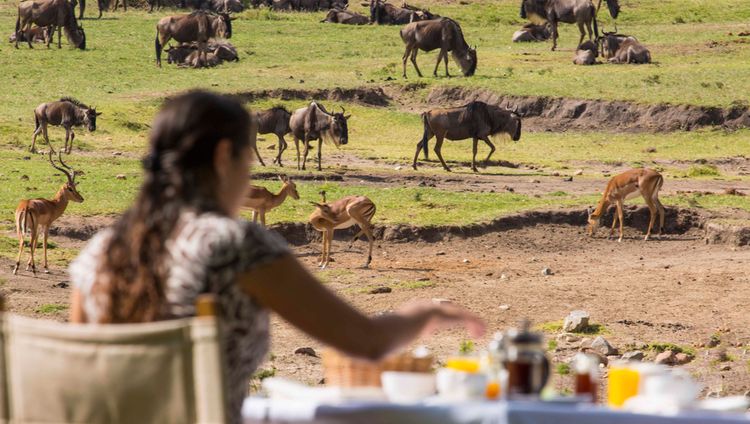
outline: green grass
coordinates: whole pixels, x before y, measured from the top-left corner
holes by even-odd
[[[695,349],[691,347],[686,347],[671,343],[663,343],[655,342],[647,344],[644,349],[652,351],[656,353],[661,353],[670,350],[676,353],[684,353],[694,357],[696,353]]]
[[[50,304],[46,304],[41,306],[36,309],[36,313],[45,314],[54,314],[66,311],[68,309],[68,305]]]
[[[563,321],[559,320],[560,321],[554,321],[542,323],[538,324],[534,326],[534,330],[541,331],[549,333],[553,333],[562,331]]]
[[[547,350],[550,351],[555,351],[555,348],[556,350],[558,346],[558,342],[554,339],[550,339],[552,340],[548,340],[547,346]]]
[[[569,375],[571,371],[570,367],[568,364],[564,363],[560,363],[556,365],[556,370],[557,374],[562,376]]]
[[[553,333],[562,332],[563,328],[563,319],[558,321],[552,321],[538,324],[534,326],[534,330],[548,333]],[[592,323],[582,330],[580,331],[572,332],[573,334],[590,335],[597,335],[606,334],[609,332],[604,325],[596,323]],[[556,341],[555,346],[556,348]]]

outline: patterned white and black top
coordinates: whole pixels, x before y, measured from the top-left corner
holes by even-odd
[[[242,402],[248,391],[248,382],[252,374],[267,353],[269,341],[269,321],[268,312],[240,290],[237,281],[238,275],[260,265],[271,261],[289,251],[285,241],[280,237],[252,223],[233,219],[213,213],[196,214],[185,212],[182,217],[175,236],[166,244],[169,270],[166,285],[166,295],[168,310],[164,312],[165,317],[183,317],[195,315],[194,305],[197,295],[205,293],[214,293],[218,298],[223,329],[229,400],[228,413],[231,422],[239,423]],[[93,238],[71,264],[69,270],[73,284],[81,293],[83,309],[89,322],[99,322],[107,301],[102,295],[104,291],[94,288],[96,279],[94,273],[107,246],[112,229],[102,231]]]

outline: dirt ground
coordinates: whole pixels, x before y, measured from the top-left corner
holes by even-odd
[[[685,366],[704,386],[704,393],[741,394],[749,390],[750,336],[745,309],[750,300],[746,288],[750,281],[750,248],[705,244],[703,229],[694,228],[683,234],[668,234],[663,239],[644,242],[639,230],[626,227],[626,238],[621,244],[606,238],[608,230],[600,229],[597,238],[588,238],[580,226],[541,224],[493,233],[473,238],[454,238],[434,243],[377,241],[371,269],[357,268],[363,263],[366,244],[359,241],[350,252],[343,241],[334,242],[334,262],[324,272],[314,268],[319,249],[317,242],[294,248],[300,260],[314,270],[324,283],[367,313],[373,314],[396,309],[400,304],[417,299],[447,299],[464,305],[487,320],[489,332],[485,340],[475,341],[478,348],[484,347],[494,331],[514,326],[525,317],[540,325],[561,320],[572,310],[581,309],[590,312],[593,322],[604,326],[604,337],[623,353],[653,343],[672,343],[697,350],[696,358]],[[5,260],[0,268],[0,279],[10,310],[21,314],[64,320],[68,310],[45,310],[45,305],[67,305],[70,291],[64,270],[52,268],[52,273],[34,278],[27,271],[13,277],[10,262]],[[312,347],[319,353],[324,347],[275,317],[272,350],[264,369],[276,369],[276,374],[316,385],[323,376],[319,358],[293,354],[298,347]],[[457,329],[442,332],[422,341],[442,360],[457,351],[466,334]],[[564,362],[578,350],[579,344],[560,344],[548,353],[556,364]],[[57,235],[56,242],[65,247],[79,248],[86,242]],[[570,376],[556,376],[553,385],[560,390],[572,385]],[[71,218],[60,225],[81,228],[82,220]],[[712,336],[718,336],[722,344],[713,348],[704,347]],[[390,287],[391,293],[370,294],[372,288]],[[556,338],[556,332],[547,332],[547,341]],[[552,275],[542,275],[542,268],[551,268]],[[720,359],[720,352],[726,352],[724,363]],[[648,359],[656,354],[647,351]]]

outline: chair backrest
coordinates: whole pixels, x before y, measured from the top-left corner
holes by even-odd
[[[3,314],[0,320],[0,422],[23,423],[226,423],[226,391],[218,325],[215,316],[206,316],[141,324],[94,325],[90,324],[67,324]]]

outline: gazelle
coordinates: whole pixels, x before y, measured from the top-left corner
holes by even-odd
[[[24,234],[28,231],[30,235],[30,255],[26,270],[31,269],[35,276],[36,274],[34,258],[40,226],[43,233],[44,272],[48,274],[47,243],[50,225],[63,214],[70,200],[79,203],[85,201],[77,190],[75,181],[76,171],[63,162],[59,150],[58,157],[61,167],[55,164],[52,158],[52,149],[49,148],[49,162],[57,170],[62,172],[67,177],[67,182],[61,186],[54,198],[50,200],[41,198],[22,200],[16,209],[15,216],[17,235],[19,242],[19,252],[13,274],[17,273],[24,247]]]
[[[341,229],[348,228],[354,225],[359,225],[360,230],[350,242],[350,247],[360,236],[365,235],[369,242],[369,248],[367,260],[363,267],[367,268],[371,262],[372,258],[373,238],[371,221],[376,211],[376,206],[370,199],[364,196],[348,196],[329,203],[320,203],[310,202],[317,207],[308,220],[315,229],[323,233],[323,240],[321,257],[318,265],[323,269],[327,266],[331,258],[330,251],[335,229]],[[326,194],[321,193],[324,199]]]
[[[617,211],[612,224],[609,238],[614,234],[615,225],[619,222],[619,237],[618,242],[622,242],[623,234],[623,204],[625,199],[635,197],[639,194],[643,197],[650,211],[650,221],[644,240],[648,240],[658,212],[660,218],[659,235],[663,232],[665,217],[665,210],[658,197],[658,193],[663,184],[663,176],[656,171],[646,168],[635,168],[612,177],[609,181],[601,199],[593,212],[589,209],[588,217],[589,229],[589,236],[593,236],[595,230],[598,225],[602,215],[610,204],[615,203]]]
[[[287,196],[291,196],[294,200],[299,200],[300,197],[293,181],[286,176],[279,176],[280,180],[283,184],[278,194],[274,194],[265,188],[259,186],[251,185],[246,198],[244,206],[253,210],[253,222],[257,222],[259,215],[262,226],[265,226],[265,213],[281,205],[286,200]]]

